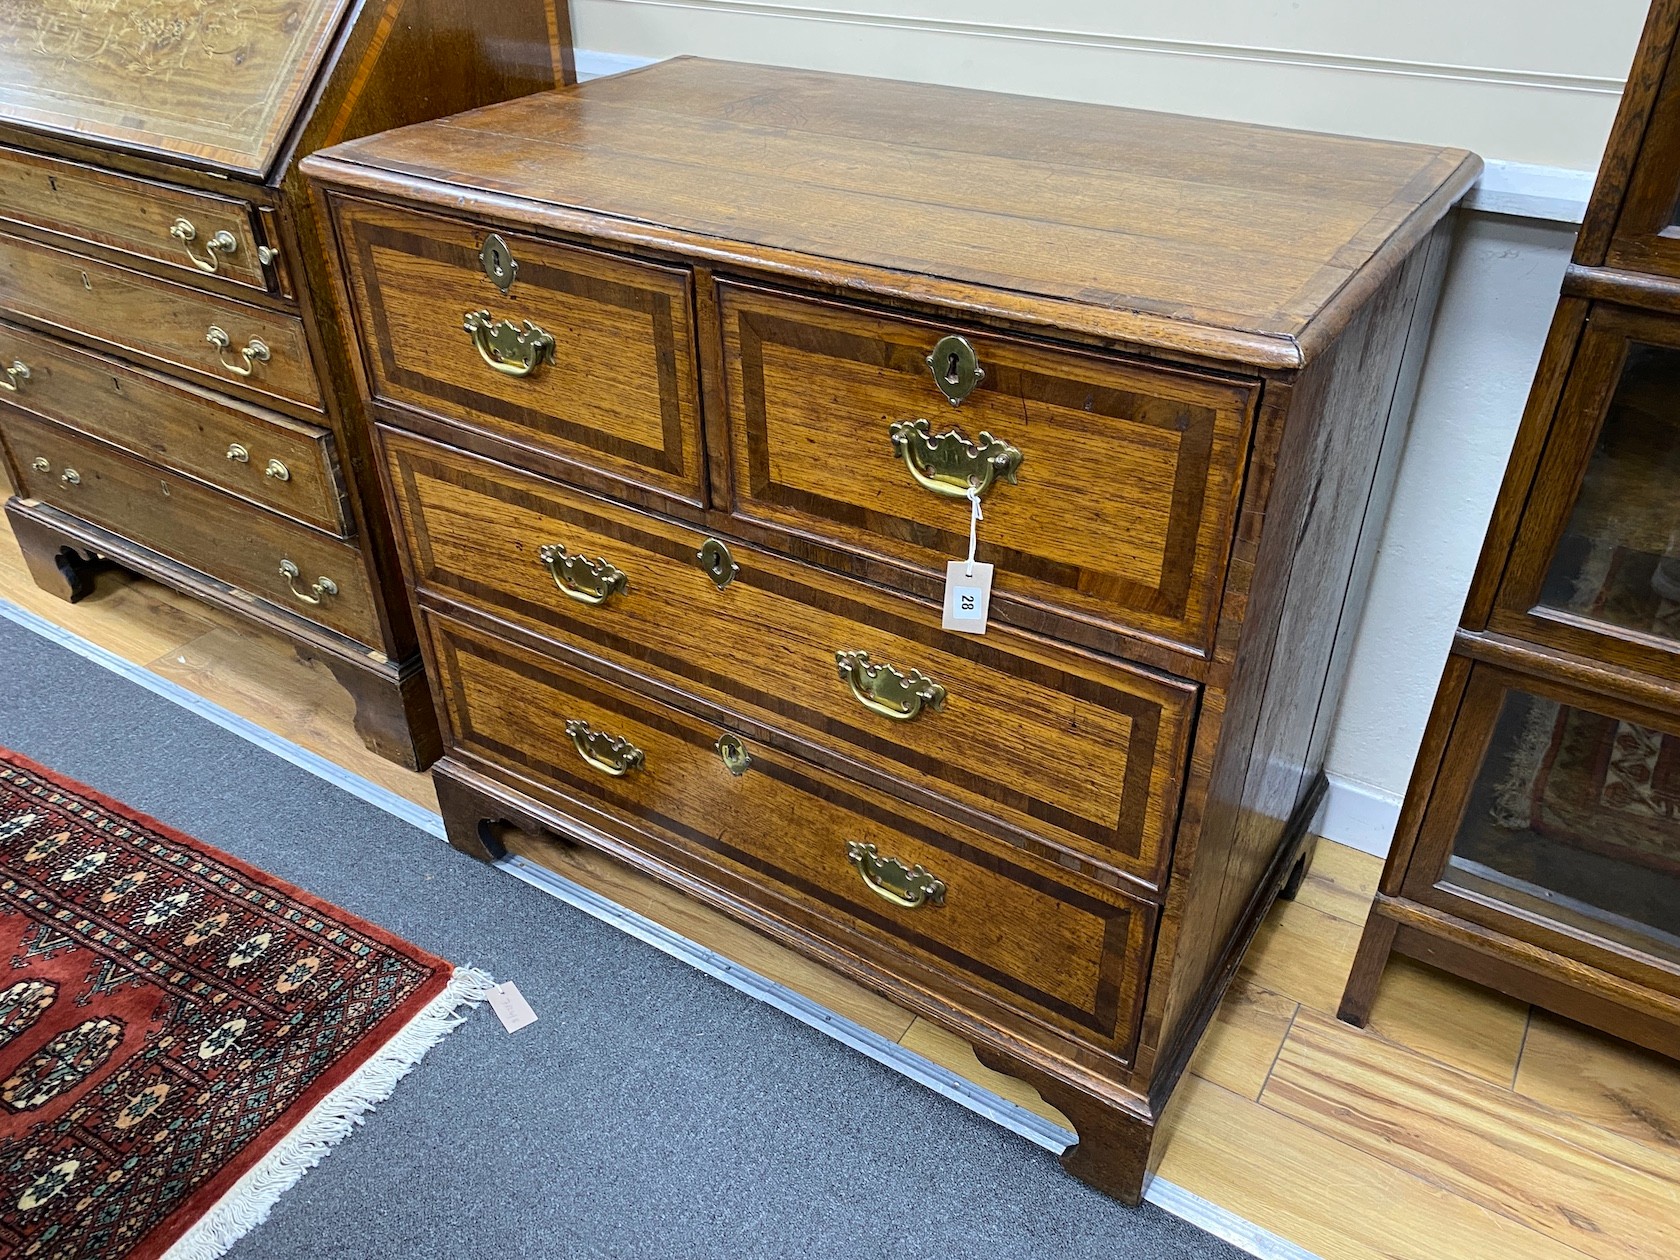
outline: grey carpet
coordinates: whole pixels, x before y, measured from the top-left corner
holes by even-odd
[[[1178,1260],[1237,1257],[1242,1253],[1151,1206],[1132,1213],[1062,1173],[1051,1155],[785,1016],[419,831],[97,665],[0,618],[0,742],[291,881],[436,953],[516,982],[542,1018],[510,1037],[485,1007],[437,1046],[367,1122],[281,1200],[268,1221],[230,1253],[242,1260],[576,1257],[942,1257],[1088,1257]]]

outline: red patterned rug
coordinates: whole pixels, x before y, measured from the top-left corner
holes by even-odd
[[[489,977],[431,956],[351,914],[0,748],[0,953],[11,965],[0,977],[0,1257],[76,1260],[212,1260],[265,1217],[273,1201],[350,1129],[488,989]]]

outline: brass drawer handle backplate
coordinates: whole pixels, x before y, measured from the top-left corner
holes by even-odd
[[[65,468],[60,475],[60,481],[67,486],[76,486],[81,484],[82,479],[78,471],[73,468]]]
[[[250,377],[254,373],[257,362],[269,362],[271,356],[269,348],[262,340],[253,336],[239,352],[242,363],[229,362],[226,353],[233,343],[230,335],[218,326],[213,325],[208,328],[205,340],[216,349],[219,361],[224,370],[241,377]]]
[[[924,488],[943,497],[958,499],[967,498],[971,485],[977,495],[984,496],[999,475],[1013,485],[1023,458],[1021,451],[985,432],[980,433],[978,443],[973,443],[954,430],[933,435],[929,421],[920,418],[893,423],[889,430],[893,450],[900,455],[914,480]]]
[[[839,677],[848,683],[855,698],[871,711],[896,721],[907,721],[917,718],[925,707],[936,711],[942,709],[947,696],[946,688],[913,668],[907,676],[888,663],[872,664],[867,652],[843,650],[835,652]]]
[[[553,336],[527,319],[522,326],[505,319],[495,321],[487,309],[465,314],[463,326],[484,362],[498,372],[517,377],[529,376],[545,363],[554,362],[555,340]]]
[[[603,558],[590,559],[580,554],[569,554],[564,545],[547,544],[539,547],[538,560],[546,567],[558,589],[570,598],[590,606],[603,604],[615,594],[623,594],[627,589],[627,575]]]
[[[565,729],[580,757],[592,767],[611,777],[623,777],[644,764],[644,752],[626,739],[593,730],[588,722],[580,719],[571,719],[566,722]]]
[[[264,471],[264,476],[280,482],[288,482],[291,475],[287,466],[277,458],[271,458],[267,461]]]
[[[198,235],[195,225],[189,220],[183,217],[176,219],[169,230],[170,236],[180,243],[187,256],[196,268],[206,273],[217,273],[219,266],[218,253],[230,255],[237,251],[238,243],[232,232],[221,230],[214,233],[205,244],[206,256],[202,258],[194,253],[192,246]]]
[[[874,844],[852,841],[847,844],[847,860],[855,866],[867,887],[878,896],[901,908],[914,909],[927,905],[942,906],[945,900],[946,885],[920,865],[908,868],[896,858],[882,857]]]
[[[0,373],[0,388],[10,392],[18,392],[23,382],[30,380],[31,370],[22,360],[15,360]]]
[[[250,458],[248,449],[242,444],[236,442],[229,445],[226,452],[226,458],[230,461],[240,463],[248,463]]]
[[[307,592],[299,589],[297,582],[301,575],[298,565],[288,559],[281,559],[278,572],[287,582],[295,598],[304,603],[312,605],[320,605],[328,597],[336,596],[339,592],[336,583],[324,575],[311,584]]]

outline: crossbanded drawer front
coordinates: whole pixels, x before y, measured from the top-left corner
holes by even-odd
[[[532,446],[621,480],[699,503],[703,474],[689,272],[505,234],[505,248],[516,270],[506,293],[488,277],[481,255],[487,232],[466,223],[363,203],[334,201],[374,397]]]
[[[737,775],[716,748],[727,731],[553,661],[507,645],[445,618],[426,615],[454,747],[482,761],[512,769],[695,854],[758,907],[769,902],[830,939],[879,942],[900,971],[905,952],[942,974],[946,986],[966,987],[1127,1057],[1134,1041],[1139,993],[1154,916],[1148,904],[1065,873],[959,826],[766,747],[744,744],[747,762]]]
[[[995,563],[994,594],[1147,636],[1204,656],[1211,646],[1258,384],[1065,350],[734,284],[719,284],[728,382],[734,513],[755,521],[823,537],[924,570],[924,585],[967,551],[971,480],[982,492],[979,560]]]
[[[296,317],[219,296],[31,242],[0,235],[0,308],[105,343],[120,354],[141,356],[171,371],[184,371],[219,388],[229,388],[321,410],[322,398],[301,320]]]
[[[348,532],[348,520],[329,430],[242,404],[56,341],[48,336],[0,324],[0,401],[57,421],[246,498],[275,511],[342,536]]]
[[[265,291],[272,287],[259,253],[254,209],[248,202],[106,171],[62,159],[0,147],[0,219],[50,231],[175,268],[189,276],[213,278]]]
[[[1101,862],[1157,886],[1168,854],[1197,689],[1193,684],[1070,651],[999,627],[982,638],[945,633],[933,608],[731,542],[738,575],[721,590],[697,561],[708,535],[391,430],[381,432],[419,586],[490,609],[831,750],[838,757],[951,798],[996,820],[1020,840]],[[888,666],[907,682],[925,675],[928,698],[895,695]],[[606,569],[571,569],[548,546],[585,562],[602,559],[625,577],[620,587]],[[555,566],[573,592],[560,589]]]
[[[0,426],[23,478],[18,492],[86,520],[299,615],[375,648],[382,645],[380,626],[363,557],[354,545],[273,515],[191,479],[167,471],[47,421],[0,408]]]

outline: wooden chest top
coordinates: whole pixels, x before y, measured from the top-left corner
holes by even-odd
[[[1267,367],[1297,368],[1322,347],[1476,177],[1481,162],[1466,151],[1290,131],[1171,115],[855,77],[687,58],[338,146],[336,181],[494,215],[508,197],[520,200],[519,218],[633,247],[671,248],[727,266],[737,262],[904,301],[959,304],[1002,320]]]
[[[0,118],[258,176],[269,170],[350,0],[0,0]]]

